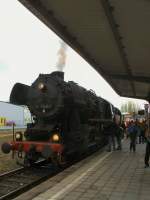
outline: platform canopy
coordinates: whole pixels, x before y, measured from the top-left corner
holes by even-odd
[[[42,21],[59,36],[83,57],[87,61],[96,69],[98,73],[102,75],[105,79],[119,95],[123,96],[150,100],[150,0],[18,0],[22,3]]]

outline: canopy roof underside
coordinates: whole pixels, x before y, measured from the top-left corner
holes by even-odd
[[[150,100],[150,72],[149,68],[150,64],[150,1],[148,0],[75,0],[18,0],[22,3],[59,36],[75,50],[97,70],[119,95],[123,96]]]

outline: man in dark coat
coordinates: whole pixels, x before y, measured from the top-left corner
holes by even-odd
[[[138,132],[138,128],[136,124],[135,125],[134,121],[131,121],[129,125],[128,129],[127,129],[130,140],[130,151],[134,150],[133,151],[134,153],[136,150],[136,141]]]
[[[123,137],[123,128],[119,126],[116,128],[116,135],[117,143],[118,147],[117,145],[117,150],[122,150],[122,145],[121,141]]]
[[[145,134],[146,142],[146,146],[145,159],[145,168],[149,167],[149,163],[150,151],[150,132],[149,128],[147,128]]]
[[[117,125],[116,126],[115,122],[111,122],[105,129],[105,134],[107,135],[108,141],[108,149],[109,153],[112,149],[113,146],[113,150],[117,149],[115,147],[115,136]]]

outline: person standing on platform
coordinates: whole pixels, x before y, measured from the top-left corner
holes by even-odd
[[[138,144],[138,140],[141,135],[141,132],[140,123],[138,119],[136,119],[135,122],[135,124],[137,128],[137,133],[136,144]]]
[[[136,125],[133,120],[132,120],[129,125],[128,129],[127,129],[130,140],[130,153],[133,149],[133,152],[136,152],[136,142],[138,131],[138,129]]]
[[[116,130],[116,135],[117,143],[118,147],[117,145],[117,150],[122,150],[122,145],[121,141],[123,137],[123,128],[119,126],[118,126]]]
[[[145,168],[149,167],[149,163],[150,151],[150,130],[148,127],[145,132],[146,144],[145,158]]]
[[[125,121],[122,121],[121,126],[121,127],[123,130],[123,139],[126,135],[126,126]]]
[[[106,151],[110,152],[112,149],[113,146],[113,151],[115,151],[116,150],[115,145],[115,138],[116,126],[115,122],[111,122],[109,125],[109,126],[106,127],[104,131],[107,137],[108,141],[108,150]]]
[[[142,144],[140,143],[144,144],[145,142],[145,134],[146,128],[146,124],[145,120],[142,120],[141,124],[140,122],[140,133],[141,133],[139,137],[139,144]]]

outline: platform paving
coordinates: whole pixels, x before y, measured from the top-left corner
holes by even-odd
[[[125,140],[123,143],[123,150],[110,152],[105,151],[100,153],[97,153],[89,158],[84,163],[82,160],[82,165],[77,164],[76,170],[71,174],[58,183],[53,187],[31,199],[34,200],[92,200],[90,199],[97,200],[150,200],[150,168],[144,168],[144,164],[145,144],[137,144],[137,151],[134,153],[129,151],[129,141]]]

